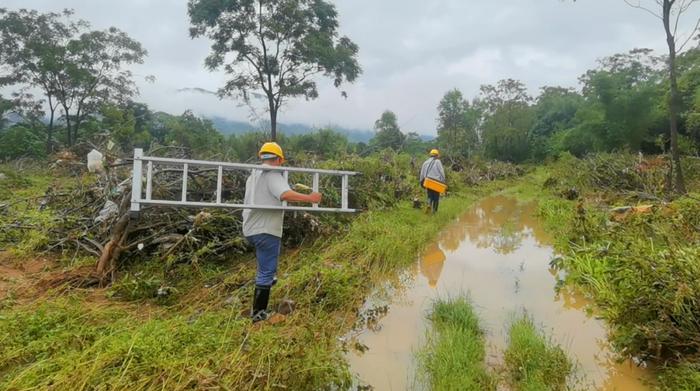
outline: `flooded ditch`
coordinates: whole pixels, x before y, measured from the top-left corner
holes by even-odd
[[[469,294],[487,334],[487,363],[494,367],[500,365],[506,342],[508,325],[515,314],[527,312],[541,328],[565,349],[578,365],[578,385],[588,389],[637,391],[649,389],[643,383],[652,377],[648,371],[629,362],[616,363],[607,343],[605,324],[587,311],[588,300],[570,290],[555,291],[556,272],[548,266],[555,253],[551,245],[552,239],[536,219],[536,203],[520,203],[514,197],[494,196],[482,201],[439,234],[437,239],[426,251],[416,264],[370,298],[365,307],[372,315],[366,326],[348,336],[359,349],[354,349],[346,355],[358,385],[371,385],[374,390],[424,389],[417,380],[415,353],[422,346],[429,323],[426,317],[434,298]]]

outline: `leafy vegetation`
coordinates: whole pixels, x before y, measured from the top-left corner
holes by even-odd
[[[655,164],[654,160],[645,160],[640,163],[630,156],[605,155],[581,160],[569,157],[552,168],[554,175],[544,178],[539,184],[549,187],[549,196],[541,201],[542,214],[559,238],[558,246],[566,256],[555,265],[566,270],[566,281],[582,288],[593,298],[610,328],[610,342],[621,355],[667,365],[660,379],[662,388],[691,389],[695,378],[691,363],[698,361],[700,350],[697,320],[700,316],[695,305],[700,299],[700,286],[696,283],[700,256],[698,252],[700,219],[697,196],[692,194],[666,203],[660,201],[665,164]],[[578,201],[568,201],[564,197],[571,188],[576,188]],[[690,182],[690,189],[699,189],[697,178]],[[697,162],[692,167],[688,172],[697,171]]]

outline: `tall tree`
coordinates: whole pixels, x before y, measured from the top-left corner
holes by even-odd
[[[377,148],[383,149],[386,148],[390,148],[396,151],[400,150],[402,147],[405,139],[405,135],[401,131],[397,121],[397,116],[391,111],[388,110],[383,112],[380,118],[375,123],[375,128],[377,132],[375,136],[371,141],[371,145]]]
[[[683,107],[681,117],[685,123],[685,128],[689,137],[695,142],[696,149],[700,150],[700,47],[696,47],[684,53],[678,58],[679,90]]]
[[[250,97],[260,94],[266,98],[269,113],[272,140],[276,139],[278,110],[289,99],[302,96],[308,100],[317,98],[318,92],[314,76],[320,74],[333,78],[335,87],[340,87],[343,82],[353,82],[362,72],[357,60],[358,46],[347,37],[339,37],[338,30],[337,12],[334,5],[323,0],[189,0],[188,11],[191,23],[190,34],[193,38],[203,36],[212,39],[211,53],[205,61],[205,66],[211,70],[222,68],[231,77],[218,92],[220,97],[230,96],[242,98],[246,103],[250,103]]]
[[[9,76],[0,79],[1,85],[26,85],[42,89],[47,98],[50,115],[48,142],[50,148],[54,114],[57,107],[61,107],[66,123],[66,140],[69,146],[75,143],[81,123],[89,115],[98,111],[100,106],[107,101],[124,101],[137,93],[131,72],[124,69],[125,65],[142,62],[147,53],[140,44],[121,31],[113,27],[103,31],[92,31],[88,22],[71,20],[73,12],[67,9],[61,13],[40,13],[34,10],[9,11],[0,8],[0,50],[3,54],[0,59],[10,71]]]
[[[8,100],[4,98],[0,94],[0,130],[4,128],[7,122],[6,115],[8,113],[12,110],[13,106],[12,101]]]
[[[527,92],[525,85],[519,81],[511,79],[500,80],[496,85],[484,85],[480,88],[481,93],[480,104],[483,108],[485,114],[483,126],[483,148],[487,157],[512,162],[521,162],[528,158],[529,150],[528,134],[534,120],[534,113],[530,106],[532,99]]]
[[[664,93],[660,83],[662,76],[661,59],[652,55],[650,49],[635,49],[627,53],[617,54],[601,60],[599,68],[587,71],[580,79],[583,85],[583,96],[601,113],[603,121],[597,129],[596,135],[607,151],[625,148],[635,152],[640,150],[643,142],[653,138],[651,132],[658,122],[659,114],[659,103]]]
[[[529,141],[532,148],[532,154],[536,159],[541,159],[551,152],[550,139],[557,132],[571,128],[576,114],[583,103],[583,97],[573,89],[558,87],[547,86],[541,88],[541,93],[537,98],[534,107],[534,123],[529,133]]]
[[[653,0],[653,3],[649,0],[650,5],[645,5],[642,0],[634,2],[630,0],[623,0],[632,7],[643,10],[658,18],[662,23],[664,28],[669,55],[668,60],[668,69],[670,90],[669,101],[669,131],[672,160],[669,169],[667,182],[668,188],[672,188],[678,193],[684,194],[686,191],[678,147],[678,121],[681,102],[680,103],[677,78],[677,66],[676,61],[677,57],[683,50],[690,40],[694,38],[700,26],[700,17],[685,39],[680,38],[678,27],[683,16],[697,0]]]
[[[452,155],[457,155],[465,157],[470,156],[477,146],[478,142],[476,127],[479,121],[480,115],[476,107],[472,107],[464,98],[461,92],[457,88],[447,92],[438,105],[438,136],[440,145]]]
[[[5,72],[0,76],[0,86],[22,85],[29,88],[40,88],[45,95],[49,111],[49,122],[47,128],[47,140],[46,144],[47,152],[51,152],[53,141],[53,131],[56,111],[59,103],[56,99],[56,83],[54,75],[60,71],[60,47],[65,45],[72,35],[78,33],[80,21],[69,23],[68,19],[73,13],[69,10],[65,10],[61,13],[40,13],[34,10],[9,11],[3,8],[0,12],[0,65]]]

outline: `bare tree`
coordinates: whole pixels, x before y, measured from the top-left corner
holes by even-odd
[[[667,187],[681,194],[687,193],[685,186],[678,148],[678,120],[680,107],[677,78],[676,58],[696,34],[700,25],[700,17],[695,23],[694,28],[683,38],[678,32],[679,25],[682,17],[697,0],[646,0],[651,5],[646,5],[643,0],[623,0],[631,7],[645,11],[662,21],[665,30],[667,43],[669,51],[668,65],[670,88],[669,106],[670,122],[670,147],[672,159],[667,178]]]

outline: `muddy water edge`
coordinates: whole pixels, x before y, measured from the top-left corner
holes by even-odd
[[[363,314],[370,314],[363,326],[345,337],[355,347],[346,356],[358,387],[370,385],[375,390],[426,389],[416,372],[415,352],[423,345],[429,322],[426,317],[435,298],[469,294],[487,336],[487,363],[494,368],[502,363],[502,352],[506,349],[508,326],[515,315],[525,312],[577,362],[577,385],[585,389],[634,391],[650,389],[645,384],[653,378],[650,372],[629,362],[615,363],[607,341],[605,324],[590,313],[588,301],[576,292],[566,289],[556,292],[557,272],[549,267],[550,260],[555,256],[551,238],[536,217],[537,204],[533,202],[523,203],[512,197],[498,195],[484,199],[440,233],[415,265],[381,287],[366,301]]]

